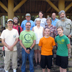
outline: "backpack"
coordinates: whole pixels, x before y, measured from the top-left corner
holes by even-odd
[[[20,27],[18,25],[18,31],[20,36]]]

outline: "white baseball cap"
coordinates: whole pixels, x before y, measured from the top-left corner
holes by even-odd
[[[8,19],[7,22],[8,23],[10,21],[14,22],[13,21],[12,19]]]

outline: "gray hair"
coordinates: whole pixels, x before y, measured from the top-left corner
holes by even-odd
[[[64,10],[61,10],[59,13],[59,15],[62,13],[66,14]]]
[[[41,21],[40,18],[36,18],[35,21],[36,22],[37,21]]]
[[[51,20],[51,17],[49,17],[45,20],[48,21],[46,20]]]
[[[14,22],[14,19],[17,19],[18,22],[18,17],[14,17],[13,20]]]

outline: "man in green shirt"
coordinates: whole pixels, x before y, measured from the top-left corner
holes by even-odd
[[[36,40],[35,42],[36,38],[35,33],[32,31],[30,31],[31,23],[29,22],[27,22],[25,26],[26,26],[26,30],[22,31],[19,38],[20,38],[20,43],[22,47],[22,66],[21,70],[22,72],[26,72],[26,67],[25,69],[26,65],[26,60],[28,56],[30,67],[30,72],[34,72],[33,63],[33,58],[34,52],[33,48],[35,44]]]
[[[57,51],[56,55],[57,53],[56,60],[56,66],[57,64],[60,68],[60,72],[67,72],[66,69],[68,65],[68,48],[70,48],[70,43],[69,38],[65,35],[63,33],[63,27],[58,27],[57,30],[59,35],[57,37],[56,35],[55,42],[56,42],[58,47]]]

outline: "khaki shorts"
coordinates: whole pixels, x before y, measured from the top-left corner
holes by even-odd
[[[34,50],[40,50],[40,49],[37,43],[34,47]]]

